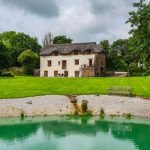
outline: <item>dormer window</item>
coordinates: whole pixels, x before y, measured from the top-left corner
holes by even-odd
[[[74,51],[74,55],[78,55],[78,51],[76,51],[78,50]]]
[[[87,50],[86,52],[89,56],[91,54],[91,50]]]
[[[58,56],[58,52],[56,52],[58,51],[54,52],[54,56]]]

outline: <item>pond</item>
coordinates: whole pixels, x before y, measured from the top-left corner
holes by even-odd
[[[140,119],[136,118],[134,119],[128,120],[124,118],[113,118],[109,117],[105,118],[93,117],[89,118],[85,117],[75,117],[77,118],[69,117],[37,117],[33,118],[28,118],[22,119],[18,118],[4,119],[0,119],[0,149],[3,150],[150,150],[150,119]]]

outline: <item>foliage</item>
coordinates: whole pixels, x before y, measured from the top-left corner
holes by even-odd
[[[38,54],[30,50],[26,50],[20,54],[18,58],[18,60],[22,65],[24,69],[24,72],[27,74],[32,74],[33,73],[33,69],[35,69],[38,63],[39,59],[39,58]]]
[[[106,58],[106,65],[108,70],[113,70],[112,61],[114,60],[110,57],[112,57],[111,52],[111,45],[110,45],[108,40],[103,40],[105,41],[101,41],[99,45],[101,46],[99,47],[101,47],[105,50]]]
[[[105,114],[105,112],[103,108],[101,108],[100,111],[100,117],[103,117]]]
[[[107,70],[110,71],[125,71],[129,70],[127,69],[130,63],[130,58],[131,60],[130,56],[131,56],[129,52],[129,48],[128,41],[127,39],[119,39],[115,41],[111,44],[113,45],[110,45],[108,40],[105,40],[100,42],[100,46],[105,50],[106,56],[106,60]]]
[[[127,119],[131,119],[132,115],[131,113],[126,113],[128,114],[123,114],[123,116]]]
[[[150,39],[149,41],[150,33],[150,26],[149,22],[150,14],[150,2],[148,3],[145,2],[145,0],[141,0],[138,2],[133,4],[133,5],[135,9],[129,13],[130,17],[127,22],[128,23],[130,23],[131,27],[131,29],[129,33],[132,35],[132,48],[134,53],[137,57],[139,62],[146,65],[145,66],[147,69],[150,65]]]
[[[11,72],[6,72],[1,74],[0,73],[0,77],[13,77],[15,76],[10,73]]]
[[[79,113],[76,109],[74,112],[74,115],[79,115]]]
[[[150,76],[150,69],[149,69],[142,75],[146,76]]]
[[[150,91],[149,93],[150,85],[150,77],[125,77],[119,78],[121,77],[101,78],[48,78],[30,77],[22,76],[20,77],[14,77],[13,79],[1,78],[0,79],[0,98],[14,98],[35,96],[42,95],[65,95],[69,93],[70,94],[76,95],[97,94],[108,94],[108,89],[112,86],[131,86],[132,88],[132,93],[133,95],[145,97],[150,98]],[[42,84],[44,86],[41,86],[41,82]],[[15,88],[15,93],[14,91]]]
[[[88,104],[86,103],[89,103],[85,100],[83,100],[81,106],[82,113],[86,113],[88,110]]]
[[[21,111],[20,117],[23,119],[25,116],[24,111]]]
[[[72,43],[73,40],[71,38],[67,37],[64,35],[58,35],[60,36],[55,36],[53,40],[54,45],[55,44],[59,44]]]
[[[19,65],[17,60],[19,55],[24,51],[27,49],[29,49],[33,51],[34,52],[39,53],[41,48],[41,47],[38,43],[37,38],[33,38],[28,35],[27,35],[24,33],[17,33],[13,31],[9,31],[11,32],[4,32],[0,35],[3,42],[11,56],[13,61],[12,62],[11,66],[17,66]]]
[[[8,68],[11,62],[10,54],[9,54],[5,45],[1,42],[0,43],[0,73],[1,71],[1,74],[4,69]]]
[[[9,69],[9,72],[12,72],[10,73],[16,76],[20,76],[24,74],[23,69],[18,67],[13,67]]]

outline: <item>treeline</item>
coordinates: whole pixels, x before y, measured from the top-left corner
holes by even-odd
[[[105,49],[106,57],[107,71],[128,71],[130,76],[139,75],[150,75],[150,2],[146,4],[145,0],[140,0],[140,2],[133,4],[135,10],[129,13],[130,16],[126,23],[131,24],[131,29],[129,33],[131,38],[125,39],[119,39],[115,41],[112,44],[107,40],[102,41],[98,44]],[[42,47],[39,43],[36,37],[31,37],[23,33],[17,33],[13,31],[8,32],[4,32],[0,34],[0,75],[8,69],[8,68],[17,67],[23,68],[22,72],[26,74],[32,74],[34,69],[39,67],[39,54]],[[46,46],[50,44],[55,44],[72,43],[72,39],[64,35],[54,36],[50,33],[45,35],[43,42],[43,46]]]
[[[100,42],[100,45],[106,50],[107,60],[107,69],[109,70],[128,71],[130,75],[150,75],[150,2],[146,4],[145,0],[140,0],[140,2],[136,3],[133,4],[134,7],[134,11],[129,12],[130,17],[129,18],[126,23],[130,24],[131,28],[130,33],[129,31],[130,37],[129,39],[120,39],[116,41],[114,41],[111,45],[107,40]]]
[[[0,75],[4,74],[5,71],[6,73],[8,69],[12,71],[12,73],[21,74],[33,74],[33,70],[36,68],[39,68],[40,61],[39,56],[40,51],[42,47],[39,43],[36,37],[29,37],[31,36],[24,34],[26,33],[18,33],[14,31],[7,31],[9,32],[4,32],[0,34]],[[54,44],[71,43],[72,41],[73,40],[63,35],[52,37],[50,33],[49,33],[45,35],[43,42],[43,46],[54,43]],[[8,75],[11,73],[7,74],[7,72],[6,75]]]

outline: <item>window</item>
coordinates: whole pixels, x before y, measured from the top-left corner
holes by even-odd
[[[62,69],[66,69],[67,67],[67,61],[66,60],[62,60]]]
[[[89,59],[89,66],[92,66],[93,65],[92,60],[93,59]]]
[[[64,71],[64,77],[68,77],[68,71]]]
[[[58,65],[60,65],[60,61],[58,61]]]
[[[75,60],[75,65],[79,65],[79,60]]]
[[[74,51],[74,55],[78,55],[78,51]]]
[[[48,67],[51,67],[52,65],[52,61],[50,60],[48,60]]]
[[[87,50],[85,51],[84,52],[85,55],[90,55],[91,54],[91,50]]]
[[[54,56],[58,56],[58,52],[56,52],[58,51],[54,52]]]
[[[75,77],[79,77],[79,71],[75,71]]]

